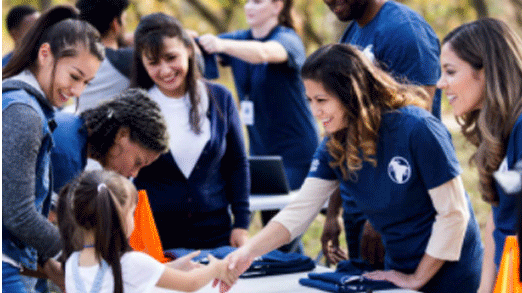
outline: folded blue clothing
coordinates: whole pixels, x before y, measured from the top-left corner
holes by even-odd
[[[341,261],[337,264],[336,271],[337,272],[343,272],[355,275],[355,274],[360,275],[364,273],[369,272],[374,270],[372,266],[369,263],[362,259],[352,259],[350,260]]]
[[[325,291],[340,293],[346,293],[365,292],[377,290],[381,290],[394,289],[399,288],[392,283],[387,281],[378,281],[366,279],[361,276],[351,276],[350,281],[346,283],[341,285],[336,283],[328,282],[323,280],[306,278],[300,279],[299,282],[302,285],[319,289]]]
[[[195,41],[199,48],[200,49],[204,64],[203,72],[203,76],[208,79],[215,79],[219,78],[219,74],[217,62],[216,54],[211,54],[207,53],[204,49],[199,43],[199,38],[196,38]]]
[[[307,278],[300,279],[299,281],[302,285],[320,289],[325,291],[342,293],[347,292],[365,292],[369,290],[379,290],[399,288],[392,283],[387,281],[380,281],[370,280],[363,277],[361,275],[366,272],[372,271],[371,265],[362,260],[348,260],[339,263],[335,272],[317,273],[309,273]]]
[[[285,253],[278,250],[275,250],[260,257],[256,258],[248,270],[239,277],[244,278],[248,278],[272,275],[286,274],[291,273],[307,271],[311,270],[315,268],[315,264],[310,257],[296,253]],[[208,262],[208,254],[211,254],[215,257],[221,259],[225,258],[228,254],[235,250],[236,248],[229,246],[223,246],[215,249],[207,250],[202,250],[200,254],[194,260],[203,263]],[[165,251],[165,255],[173,258],[177,258],[188,254],[194,251],[193,249],[178,248]]]
[[[218,248],[210,249],[202,249],[200,253],[197,257],[193,258],[194,261],[204,263],[209,263],[207,258],[209,254],[211,254],[218,259],[222,259],[226,257],[229,253],[233,252],[236,248],[229,246],[223,246]],[[171,258],[175,259],[186,255],[195,251],[195,249],[179,248],[174,248],[176,249],[172,249],[164,251],[164,255]]]

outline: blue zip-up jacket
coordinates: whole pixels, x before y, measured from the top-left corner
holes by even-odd
[[[54,114],[57,127],[53,133],[53,139],[56,145],[52,150],[51,156],[53,169],[53,188],[54,192],[59,193],[63,186],[81,174],[87,164],[87,142],[88,134],[82,118],[74,114],[58,111]]]
[[[38,256],[45,260],[57,254],[61,247],[58,231],[52,224],[46,221],[46,217],[49,210],[50,196],[52,183],[50,153],[53,146],[52,136],[54,109],[47,99],[35,89],[25,82],[13,80],[5,80],[2,85],[2,108],[3,116],[13,106],[28,106],[30,112],[34,111],[36,115],[40,118],[42,130],[41,137],[35,138],[41,141],[32,141],[33,144],[24,144],[17,152],[8,149],[20,143],[16,138],[28,133],[16,133],[17,129],[5,124],[3,126],[3,197],[2,208],[3,221],[2,232],[2,254],[27,268],[35,270]],[[22,123],[29,123],[31,117],[19,117]],[[30,166],[35,170],[26,170],[23,166]],[[23,156],[26,162],[17,161]],[[25,173],[19,176],[17,172]],[[30,194],[25,194],[26,190]],[[10,117],[9,121],[13,121]],[[32,159],[36,159],[33,163]]]
[[[211,136],[188,179],[183,175],[170,152],[164,154],[157,160],[140,171],[134,182],[138,189],[145,189],[149,197],[152,211],[165,249],[174,248],[180,245],[202,245],[209,248],[218,244],[217,238],[228,238],[223,233],[230,234],[231,228],[248,228],[249,222],[249,204],[248,197],[250,190],[250,180],[248,164],[238,112],[233,98],[230,92],[223,86],[211,83],[206,83],[209,96],[209,107],[207,113],[211,126]],[[234,219],[233,226],[227,210],[230,206]],[[166,241],[167,238],[177,238],[181,242],[174,242]]]

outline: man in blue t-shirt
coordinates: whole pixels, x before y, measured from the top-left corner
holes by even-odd
[[[440,43],[435,33],[428,23],[416,12],[404,5],[393,1],[379,0],[362,0],[358,1],[338,0],[323,0],[340,21],[352,21],[348,26],[341,37],[340,42],[354,45],[358,47],[379,66],[390,73],[399,81],[421,85],[428,93],[432,100],[432,113],[440,119],[440,102],[441,94],[435,85],[440,75]],[[348,200],[342,201],[339,192],[330,199],[325,226],[322,237],[323,250],[327,256],[329,240],[333,242],[333,252],[339,252],[337,245],[340,230],[337,219],[342,202],[347,244],[350,258],[364,257],[377,267],[382,265],[384,249],[380,243],[380,238],[366,221],[353,201]],[[371,241],[360,243],[363,237]]]

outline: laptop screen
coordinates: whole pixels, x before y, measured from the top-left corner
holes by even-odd
[[[260,195],[288,194],[290,190],[289,184],[285,172],[281,156],[251,156],[249,158],[251,185],[251,194]]]

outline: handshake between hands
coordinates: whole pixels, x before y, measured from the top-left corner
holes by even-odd
[[[219,289],[220,293],[223,293],[229,291],[238,278],[242,274],[250,267],[253,262],[255,257],[251,254],[246,245],[242,247],[229,254],[225,259],[219,260],[209,254],[209,265],[215,265],[218,273],[216,278],[213,282],[212,287],[216,287],[219,283]]]

